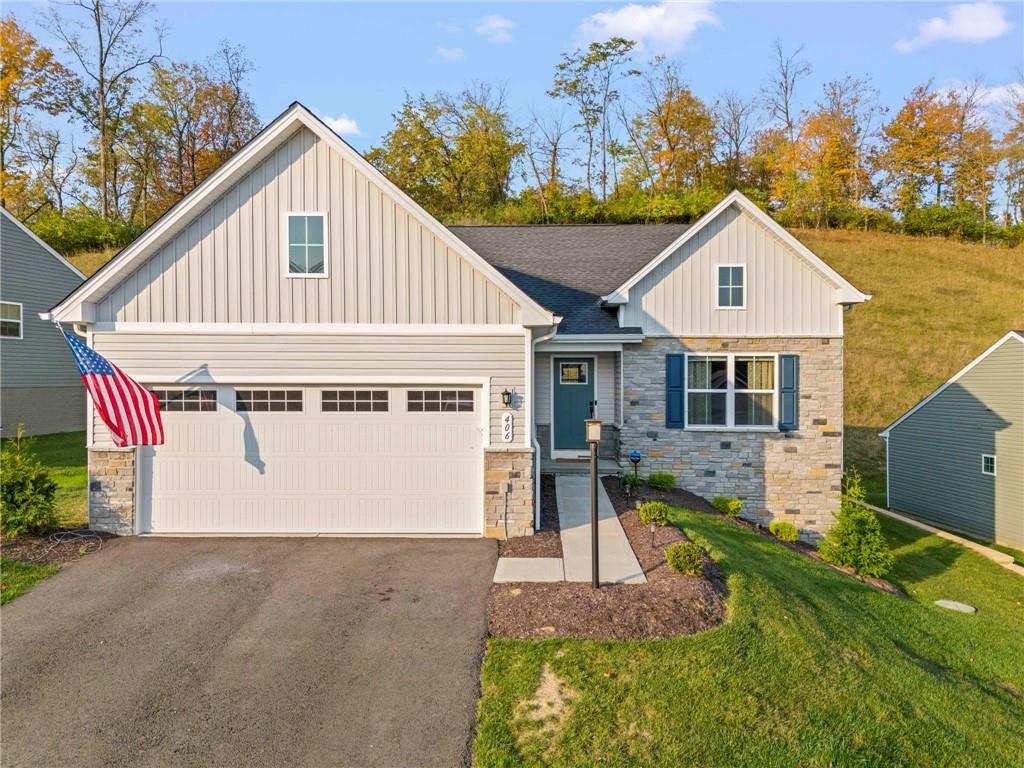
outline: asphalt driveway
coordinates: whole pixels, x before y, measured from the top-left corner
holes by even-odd
[[[117,540],[44,582],[2,609],[2,765],[7,766],[445,766],[467,763],[478,695],[478,677],[486,627],[486,599],[497,556],[495,542],[482,540],[298,538],[145,538]]]

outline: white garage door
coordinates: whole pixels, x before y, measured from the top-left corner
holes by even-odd
[[[237,386],[179,390],[154,388],[161,399],[166,437],[164,446],[142,449],[139,492],[140,530],[154,533],[270,533],[447,534],[482,533],[483,405],[478,387],[279,387]]]

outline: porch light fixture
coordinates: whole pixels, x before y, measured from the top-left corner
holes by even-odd
[[[501,393],[502,402],[505,407],[510,407],[512,403],[513,392],[506,388]]]
[[[586,439],[590,447],[591,495],[592,562],[592,585],[593,589],[599,589],[599,565],[598,558],[599,552],[598,523],[598,447],[600,442],[602,421],[592,418],[585,420],[586,432]]]

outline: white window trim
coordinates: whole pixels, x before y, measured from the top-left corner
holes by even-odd
[[[558,361],[558,383],[562,386],[590,386],[591,366],[589,360],[580,360],[578,361]],[[562,377],[562,367],[568,365],[583,365],[587,379],[585,381],[565,382]]]
[[[742,310],[746,309],[747,284],[746,269],[746,264],[723,263],[715,265],[715,273],[716,277],[715,284],[715,308],[718,310]],[[720,303],[720,268],[740,268],[742,276],[742,304],[737,306],[722,306]]]
[[[574,355],[569,351],[562,353],[552,353],[549,360],[550,374],[548,383],[549,387],[549,406],[550,410],[549,423],[551,438],[549,451],[551,459],[576,458],[589,456],[589,450],[556,449],[554,445],[555,423],[557,417],[554,394],[556,382],[556,374],[560,375],[559,369],[556,365],[556,358],[559,362],[592,361],[593,390],[595,403],[598,399],[600,376],[599,357],[595,354],[588,351],[578,355]]]
[[[0,339],[8,341],[19,340],[24,340],[24,308],[22,303],[18,302],[2,300],[0,304],[5,304],[19,307],[18,308],[19,313],[18,322],[18,330],[19,332],[17,336],[2,336]]]
[[[282,213],[281,226],[281,258],[283,277],[290,279],[323,279],[329,277],[329,247],[330,237],[328,215],[323,211],[286,211]],[[324,273],[291,273],[289,269],[289,220],[290,216],[304,216],[308,217],[317,216],[321,218],[323,223],[324,245]]]
[[[684,430],[689,431],[720,432],[779,432],[779,358],[781,353],[766,353],[746,352],[740,353],[696,352],[686,353],[684,361],[684,400],[683,404]],[[773,378],[772,403],[773,423],[769,425],[735,425],[735,392],[768,393],[768,390],[736,390],[735,385],[735,361],[737,357],[769,358],[773,360]],[[690,393],[726,393],[726,425],[690,425],[688,419],[688,398]],[[689,361],[690,357],[701,358],[727,358],[727,389],[690,389],[689,384]]]
[[[997,460],[995,454],[982,454],[982,474],[988,476],[994,477],[997,476]],[[989,472],[985,470],[985,461],[990,458],[992,459],[993,472]]]

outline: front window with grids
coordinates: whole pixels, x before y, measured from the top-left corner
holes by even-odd
[[[161,412],[171,413],[178,412],[215,412],[217,408],[216,392],[212,389],[191,389],[187,390],[155,389],[154,393],[157,398]]]
[[[687,361],[687,426],[699,428],[720,427],[772,427],[776,424],[775,403],[775,357],[732,355],[713,356],[689,355]]]
[[[745,305],[745,267],[741,265],[726,265],[718,267],[717,305],[718,309],[743,309]]]
[[[22,328],[23,318],[22,304],[14,302],[0,302],[0,337],[12,339],[21,339],[23,334]]]
[[[387,390],[322,390],[321,395],[321,411],[326,412],[387,412],[389,408],[389,394]]]
[[[303,412],[303,395],[302,390],[236,390],[236,410],[240,412]]]
[[[407,411],[412,412],[472,412],[474,408],[474,395],[472,390],[410,390],[407,395]]]
[[[287,214],[287,236],[288,276],[325,276],[326,270],[325,214]]]

